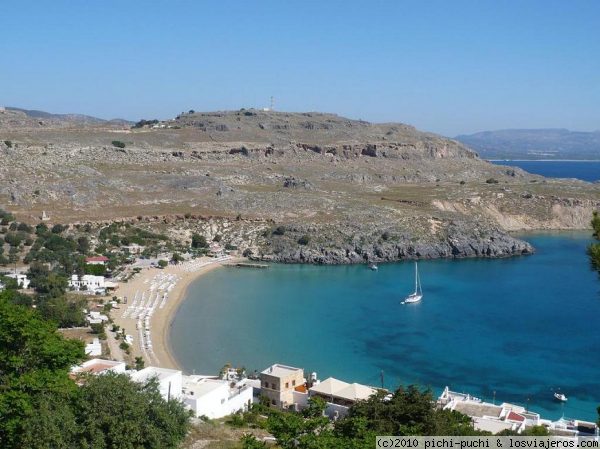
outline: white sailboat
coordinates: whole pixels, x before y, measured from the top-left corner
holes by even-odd
[[[418,265],[415,261],[415,291],[406,297],[402,304],[415,303],[420,301],[423,297],[418,269]]]

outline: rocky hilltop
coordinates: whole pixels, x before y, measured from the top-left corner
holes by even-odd
[[[161,227],[178,239],[189,239],[192,231],[201,231],[210,238],[218,233],[235,246],[259,259],[287,262],[352,263],[422,257],[496,257],[530,253],[534,250],[526,243],[509,235],[509,231],[543,229],[582,229],[588,226],[592,210],[600,207],[600,186],[583,182],[545,179],[515,168],[490,165],[462,143],[400,124],[376,124],[344,118],[331,114],[244,110],[224,112],[198,113],[191,111],[168,121],[147,120],[125,129],[106,124],[90,126],[4,126],[0,119],[0,202],[26,220],[37,221],[45,209],[55,223],[122,220],[136,221],[150,227]]]

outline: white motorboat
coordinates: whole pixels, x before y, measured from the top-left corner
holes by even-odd
[[[418,269],[418,265],[415,261],[415,291],[406,297],[402,304],[406,304],[419,302],[423,297]]]
[[[554,398],[558,400],[559,401],[563,402],[567,402],[568,400],[568,399],[565,394],[557,392],[554,393]]]
[[[376,271],[378,270],[378,266],[375,264],[373,263],[369,265],[369,269],[373,270],[371,271]]]

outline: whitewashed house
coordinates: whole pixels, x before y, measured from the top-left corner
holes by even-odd
[[[103,322],[108,322],[109,319],[107,315],[101,314],[100,312],[96,311],[90,311],[86,316],[86,320],[87,320],[89,324],[99,324]]]
[[[94,338],[92,342],[93,343],[86,344],[85,349],[85,351],[86,355],[93,356],[99,356],[103,353],[102,352],[101,344],[98,338]]]
[[[19,274],[14,273],[6,275],[6,277],[14,279],[16,279],[17,283],[17,284],[19,288],[28,289],[30,284],[30,281],[25,274]]]
[[[87,291],[93,293],[99,292],[104,293],[106,289],[106,282],[104,276],[86,275],[80,276],[73,274],[69,282],[69,287],[70,287],[77,291]]]
[[[230,415],[241,411],[243,412],[248,410],[252,404],[253,400],[253,385],[247,378],[236,383],[225,380],[210,378],[203,376],[191,375],[193,376],[184,376],[183,391],[183,399],[186,406],[190,408],[196,417],[206,416],[211,419],[215,419]]]
[[[135,243],[132,243],[134,244],[122,246],[121,248],[126,251],[130,253],[129,254],[133,255],[137,255],[141,254],[144,250],[145,248],[146,247]]]
[[[165,400],[174,399],[180,399],[182,395],[182,371],[150,366],[138,371],[131,373],[131,377],[134,382],[144,383],[154,378],[158,381],[160,393]]]

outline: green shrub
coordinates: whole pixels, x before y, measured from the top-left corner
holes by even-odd
[[[310,241],[310,237],[307,235],[302,235],[298,240],[298,244],[303,245],[307,245]]]
[[[496,179],[494,178],[490,178],[486,180],[486,183],[491,184],[497,184],[500,182]]]
[[[209,246],[207,241],[205,237],[202,235],[197,234],[193,234],[192,237],[192,248],[206,248]]]
[[[285,234],[285,227],[281,226],[279,226],[273,230],[272,234],[275,235],[280,235],[280,236]]]
[[[112,141],[112,143],[114,147],[120,148],[122,149],[126,147],[126,144],[124,142],[116,140]]]

